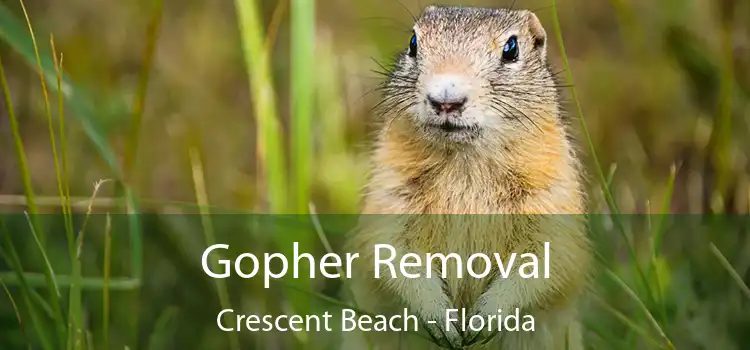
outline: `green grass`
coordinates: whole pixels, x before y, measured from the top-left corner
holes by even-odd
[[[286,159],[281,134],[281,129],[277,111],[274,87],[271,80],[269,62],[269,53],[265,44],[262,28],[256,2],[250,1],[236,0],[235,2],[241,41],[247,74],[252,94],[252,100],[255,108],[257,147],[256,151],[259,167],[264,171],[258,184],[263,183],[266,189],[267,211],[274,213],[283,213],[288,211],[288,191]]]
[[[291,159],[293,179],[292,187],[294,191],[292,206],[294,213],[306,213],[309,206],[312,176],[312,165],[316,158],[313,151],[313,139],[314,131],[313,115],[315,111],[314,104],[316,92],[314,69],[310,69],[310,64],[315,61],[315,44],[317,40],[315,28],[315,0],[291,0],[290,12],[291,32],[291,75],[292,79],[291,100],[292,107],[290,136],[292,145],[292,155]]]
[[[28,29],[28,35],[20,33],[19,23],[9,15],[9,10],[5,7],[0,7],[0,15],[6,19],[0,32],[9,43],[28,60],[35,62],[42,89],[43,98],[54,162],[54,169],[58,185],[59,196],[65,224],[63,228],[67,235],[69,257],[72,264],[69,288],[68,316],[65,320],[61,301],[62,295],[56,279],[61,277],[54,272],[47,254],[46,239],[38,221],[40,217],[36,204],[25,153],[4,72],[0,66],[0,70],[7,110],[13,126],[12,133],[16,148],[16,159],[19,165],[20,176],[24,178],[29,224],[35,242],[44,262],[44,273],[45,283],[48,289],[48,299],[54,314],[54,327],[59,344],[55,347],[46,340],[42,341],[45,348],[84,349],[88,342],[83,322],[83,308],[81,298],[81,287],[82,283],[80,253],[82,248],[85,227],[74,237],[68,178],[68,171],[65,122],[64,113],[66,100],[75,107],[75,114],[82,120],[92,142],[97,145],[102,156],[107,159],[115,175],[121,178],[122,174],[114,159],[113,151],[103,142],[104,136],[87,108],[90,104],[70,82],[65,76],[62,64],[63,56],[57,56],[54,45],[54,40],[50,37],[51,56],[42,56],[33,28],[32,22],[22,0],[20,4]],[[58,123],[61,148],[58,151],[57,142],[48,90],[52,85],[58,94]],[[139,233],[135,225],[132,230],[133,272],[137,277],[140,273]],[[20,284],[25,285],[26,293],[30,292],[20,261],[16,260],[15,268]],[[36,315],[32,315],[38,332],[42,333],[46,332]],[[126,199],[132,211],[134,202],[132,194],[127,194]],[[56,84],[47,84],[53,77]],[[101,183],[95,184],[95,194]],[[17,257],[17,253],[11,251],[9,255]],[[50,338],[48,334],[39,338],[45,339]],[[28,295],[23,299],[30,300]],[[8,241],[11,248],[13,243]]]
[[[615,201],[610,186],[610,182],[605,175],[604,170],[599,160],[587,126],[576,90],[572,73],[568,60],[557,10],[557,0],[552,0],[554,30],[561,54],[567,82],[571,87],[571,94],[574,102],[576,114],[587,145],[594,164],[593,168],[599,181],[603,194],[619,232],[623,236],[623,240],[627,245],[630,260],[634,267],[633,269],[641,283],[642,288],[646,289],[645,296],[652,305],[657,304],[657,298],[652,294],[652,290],[649,286],[649,278],[643,270],[639,263],[639,258],[633,245],[632,239],[621,222],[621,214]],[[628,293],[641,308],[649,321],[660,333],[668,348],[674,348],[671,342],[661,329],[659,323],[655,320],[650,311],[640,299],[639,295],[635,292],[613,272],[605,267],[609,276],[615,279],[620,286]],[[656,262],[658,252],[653,250],[652,264]],[[671,196],[665,198],[664,203],[669,203]],[[660,238],[661,232],[657,231],[655,236]],[[661,240],[656,240],[657,247]],[[667,213],[662,210],[662,214]],[[670,209],[666,207],[661,209]]]
[[[205,237],[205,242],[207,247],[211,246],[217,243],[215,237],[214,230],[211,219],[211,214],[207,208],[208,200],[205,185],[205,180],[203,174],[203,167],[200,155],[196,149],[192,148],[189,152],[193,170],[193,176],[197,201],[201,209],[201,221],[202,227]],[[225,281],[222,279],[215,279],[216,287],[222,309],[228,309],[232,308],[229,299],[229,297]],[[240,349],[239,339],[236,332],[229,332],[228,335],[231,349],[235,350]],[[217,270],[218,262],[212,259],[211,264],[213,271]]]

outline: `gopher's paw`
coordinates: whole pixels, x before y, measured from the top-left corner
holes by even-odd
[[[487,320],[489,315],[496,314],[498,308],[491,307],[492,304],[487,300],[486,296],[481,296],[476,302],[468,318],[464,320],[465,324],[465,333],[462,345],[464,346],[468,346],[479,343],[486,343],[492,340],[497,336],[498,332],[497,328],[493,329],[488,329],[488,327],[479,328],[480,324],[478,324],[479,320],[473,324],[469,324],[473,316],[479,316],[483,319]]]
[[[433,320],[427,320],[423,321],[424,328],[436,344],[445,348],[452,349],[458,349],[462,348],[463,339],[462,335],[454,323],[446,325],[444,320],[439,320],[435,319]]]

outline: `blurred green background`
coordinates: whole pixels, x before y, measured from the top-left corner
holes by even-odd
[[[236,251],[262,252],[288,248],[291,241],[300,241],[309,251],[325,252],[325,246],[307,216],[289,218],[306,223],[296,234],[262,235],[250,216],[214,217],[213,221],[173,214],[220,212],[309,214],[312,202],[315,213],[354,214],[366,173],[370,110],[378,100],[379,69],[408,44],[413,18],[427,4],[424,0],[138,1],[29,0],[24,3],[34,31],[49,92],[46,104],[34,49],[20,1],[2,0],[0,11],[0,55],[9,94],[0,111],[0,206],[7,214],[0,229],[4,235],[0,275],[5,292],[0,297],[0,349],[61,348],[74,338],[69,347],[116,348],[229,348],[241,341],[242,348],[330,348],[335,339],[316,341],[284,334],[240,334],[236,339],[215,331],[215,315],[226,302],[257,312],[331,307],[321,296],[341,298],[338,281],[289,281],[301,292],[281,287],[268,292],[252,281],[215,282],[201,273],[198,256],[211,240],[231,240]],[[550,0],[497,1],[461,1],[462,5],[527,8],[537,12],[550,37],[550,57],[563,84],[568,83],[557,34],[562,34],[574,88],[563,88],[566,105],[588,173],[592,213],[657,214],[695,214],[706,220],[684,232],[664,229],[660,215],[621,230],[602,224],[591,231],[601,248],[604,267],[594,283],[600,294],[586,314],[591,349],[669,348],[688,349],[750,349],[750,238],[744,216],[750,209],[748,158],[750,126],[750,0],[558,0],[556,9]],[[50,33],[67,76],[61,78],[64,112],[61,124],[56,64],[50,49]],[[88,211],[93,212],[79,260],[74,241]],[[112,219],[117,223],[107,230],[105,213],[149,213]],[[578,98],[592,147],[581,130],[574,96]],[[59,285],[61,318],[56,319],[55,299],[49,280]],[[342,243],[340,234],[327,236],[334,250]],[[102,179],[114,180],[101,184],[93,201],[94,183]],[[75,217],[42,214],[69,213],[67,197]],[[31,221],[17,214],[29,210]],[[36,224],[36,241],[28,223]],[[86,279],[75,277],[78,267]],[[557,13],[560,32],[553,25]]]

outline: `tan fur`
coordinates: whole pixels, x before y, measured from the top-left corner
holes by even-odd
[[[364,201],[363,214],[381,214],[368,216],[348,239],[346,251],[360,253],[357,276],[350,284],[358,307],[380,314],[390,314],[405,306],[424,318],[437,316],[445,306],[479,310],[484,305],[491,311],[495,306],[505,309],[520,308],[536,317],[536,332],[510,332],[501,334],[484,347],[475,344],[472,348],[512,349],[564,349],[566,337],[569,349],[582,349],[582,335],[577,319],[576,302],[586,283],[591,258],[582,215],[547,215],[552,214],[584,214],[585,202],[579,181],[579,166],[560,120],[559,101],[543,98],[535,103],[519,100],[514,105],[533,111],[534,126],[513,125],[513,132],[496,135],[503,125],[466,144],[441,146],[426,137],[420,137],[412,119],[395,117],[379,132],[372,156],[373,170]],[[441,297],[443,281],[436,279],[372,279],[373,246],[378,243],[390,243],[402,253],[456,253],[465,258],[474,253],[492,254],[498,251],[504,258],[512,252],[531,252],[542,257],[543,242],[551,242],[551,279],[525,279],[515,275],[506,280],[495,279],[453,278],[444,282],[446,294]],[[428,348],[429,343],[415,336],[392,334],[369,334],[369,339],[380,349],[414,346],[418,349]],[[472,75],[471,64],[456,60],[458,56],[442,55],[450,58],[430,63],[430,74],[447,70]],[[365,349],[361,333],[345,334],[343,349]],[[533,36],[545,35],[536,17],[532,15],[524,28]],[[502,47],[503,43],[488,38],[484,47]],[[428,23],[422,23],[422,31],[437,31]],[[422,216],[400,214],[464,214],[458,215]],[[424,44],[435,51],[440,41]],[[465,214],[527,214],[523,215],[487,215],[471,216]],[[481,43],[467,43],[469,47],[482,47]]]

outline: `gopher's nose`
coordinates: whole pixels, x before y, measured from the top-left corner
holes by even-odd
[[[436,98],[430,95],[428,95],[427,99],[430,104],[435,111],[435,112],[439,114],[444,113],[450,113],[456,111],[462,111],[463,107],[467,100],[466,96],[458,100],[453,100],[442,98]]]
[[[435,75],[426,83],[427,101],[437,114],[459,112],[463,110],[468,100],[468,93],[469,87],[467,82],[463,77],[456,75]]]

